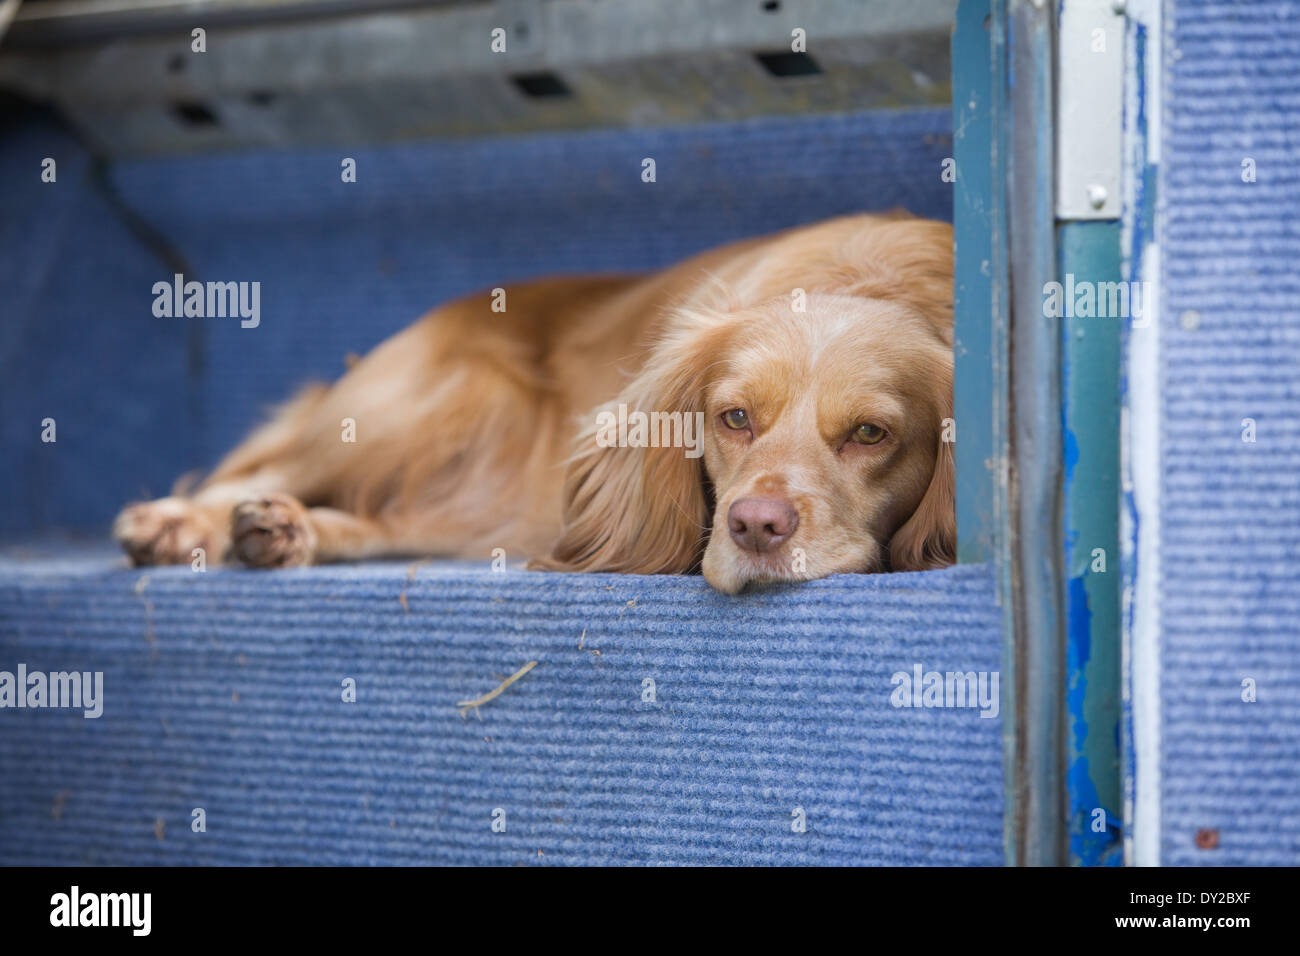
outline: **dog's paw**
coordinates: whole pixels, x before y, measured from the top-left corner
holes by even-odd
[[[232,552],[239,561],[248,566],[258,568],[282,568],[311,564],[315,553],[316,537],[304,506],[290,495],[273,494],[242,502],[234,508],[231,526]]]
[[[208,562],[219,563],[221,555],[212,553],[213,546],[219,543],[217,529],[208,515],[185,499],[170,497],[126,507],[115,520],[112,534],[136,566],[187,563],[194,558],[194,549],[203,548]]]

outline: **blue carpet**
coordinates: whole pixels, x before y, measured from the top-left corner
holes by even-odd
[[[75,141],[42,124],[0,134],[0,383],[0,534],[72,527],[106,527],[114,511],[111,499],[130,500],[168,489],[175,477],[205,460],[194,425],[201,404],[187,362],[186,327],[154,318],[145,297],[165,266],[135,240],[91,185],[91,165]],[[41,158],[56,158],[57,182],[40,182]],[[54,419],[56,442],[42,442],[43,420]]]
[[[1162,657],[1162,859],[1166,864],[1300,864],[1300,452],[1300,125],[1300,3],[1270,0],[1243,5],[1179,0],[1171,9],[1172,34],[1165,59],[1164,191],[1162,361],[1163,426]],[[1217,831],[1218,849],[1198,849],[1197,832]],[[1242,163],[1248,157],[1256,162],[1257,182],[1242,182]],[[1256,682],[1257,702],[1242,702],[1244,679]],[[1256,441],[1242,441],[1245,418],[1256,422]],[[1183,319],[1187,312],[1199,313],[1199,323]]]
[[[910,709],[891,706],[892,673],[914,669],[997,671],[1001,627],[990,568],[971,566],[922,574],[848,576],[737,598],[719,597],[699,578],[493,572],[483,566],[383,564],[266,573],[114,568],[115,559],[84,550],[32,553],[10,548],[0,567],[0,669],[104,671],[104,714],[95,720],[62,709],[0,711],[0,864],[571,864],[575,863],[1000,864],[1002,847],[1001,722],[968,709]],[[539,665],[499,696],[464,718],[455,703],[486,693],[531,659]],[[206,811],[206,833],[190,829],[195,807]],[[356,703],[341,701],[345,678],[356,680]],[[505,832],[492,832],[496,810],[504,811]],[[643,701],[647,678],[654,681],[655,702]],[[807,832],[791,829],[801,808]]]

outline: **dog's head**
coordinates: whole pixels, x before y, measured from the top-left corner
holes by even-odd
[[[723,592],[737,592],[749,581],[807,579],[837,572],[917,569],[951,561],[954,542],[951,445],[943,440],[944,419],[951,417],[952,350],[922,317],[895,303],[838,296],[809,296],[806,314],[792,314],[788,303],[771,303],[735,316],[729,344],[713,366],[703,391],[705,463],[715,499],[702,569],[711,584]]]
[[[698,566],[715,589],[734,594],[750,582],[811,579],[833,573],[924,569],[952,563],[955,550],[954,478],[951,448],[952,386],[951,283],[951,274],[875,284],[849,294],[786,296],[731,310],[684,310],[627,390],[584,432],[567,481],[565,531],[546,567],[582,570],[677,573]],[[662,419],[638,422],[635,413],[661,413]],[[681,413],[686,426],[676,431],[672,413]]]

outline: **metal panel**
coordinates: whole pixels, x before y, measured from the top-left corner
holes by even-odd
[[[1123,0],[1062,0],[1059,10],[1057,84],[1056,213],[1062,220],[1115,219],[1119,216],[1124,42]]]
[[[255,26],[207,23],[206,53],[192,52],[189,21],[160,35],[136,32],[73,43],[58,39],[79,22],[75,16],[52,39],[17,24],[0,57],[0,87],[55,104],[110,156],[290,145],[324,145],[606,126],[639,127],[755,117],[946,104],[949,100],[948,44],[955,0],[892,0],[865,9],[853,0],[788,0],[772,6],[749,0],[554,0],[546,3],[495,2],[403,10],[377,10],[260,22]],[[791,50],[794,30],[806,36],[809,74],[777,75],[755,54]],[[539,92],[518,81],[539,73],[547,80]],[[493,52],[492,33],[502,29],[505,50]]]

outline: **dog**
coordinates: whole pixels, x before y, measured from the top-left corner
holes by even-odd
[[[922,570],[953,563],[956,539],[952,445],[952,230],[950,225],[899,214],[849,216],[724,246],[652,275],[545,278],[452,301],[378,346],[331,386],[309,385],[236,447],[194,491],[126,507],[115,521],[113,534],[136,565],[189,562],[200,547],[210,561],[273,568],[398,556],[484,557],[501,552],[534,568],[573,572],[701,573],[715,589],[732,595],[752,583],[811,579],[835,573]]]

